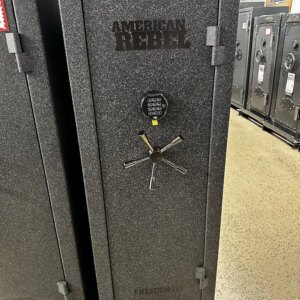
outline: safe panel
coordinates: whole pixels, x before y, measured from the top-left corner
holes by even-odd
[[[61,261],[47,186],[39,145],[26,74],[18,72],[15,56],[9,53],[6,42],[5,32],[0,32],[0,80],[1,84],[0,105],[1,150],[0,159],[1,170],[0,183],[0,196],[1,202],[0,215],[1,240],[0,255],[1,264],[0,273],[0,294],[2,299],[51,299],[56,300],[60,297],[57,291],[56,281],[64,280],[64,276]],[[13,15],[13,10],[11,1],[5,1],[9,28],[9,32],[17,32],[16,25]]]
[[[246,93],[246,87],[248,71],[248,65],[249,47],[250,39],[252,28],[251,15],[248,11],[244,13],[240,13],[238,21],[238,26],[236,46],[235,59],[234,75],[233,79],[232,96],[232,103],[242,107]]]
[[[275,66],[279,34],[281,15],[275,15],[267,17],[265,16],[257,18],[253,39],[252,64],[250,82],[249,100],[248,109],[259,114],[260,115],[268,117],[270,113]]]
[[[218,133],[226,132],[232,74],[234,30],[238,1],[233,1],[229,6],[222,1],[131,1],[130,3],[92,0],[88,1],[60,1],[74,106],[82,160],[100,299],[200,299],[207,284],[206,274],[201,273],[207,263],[207,275],[211,274],[211,285],[203,299],[213,299],[216,266],[217,238],[210,236],[213,231],[218,237],[220,200],[219,190],[212,185],[222,186],[221,181],[211,182],[212,163],[210,149],[214,149],[219,159],[223,161],[225,136],[216,139],[210,133],[221,127]],[[215,30],[210,39],[213,45],[207,46],[207,27],[220,25],[224,27]],[[207,197],[215,193],[217,200],[212,204]],[[208,234],[207,227],[211,225],[213,229]],[[207,249],[205,241],[210,243]]]
[[[57,30],[59,23],[54,23],[44,32],[42,26],[49,15],[41,13],[41,4],[44,10],[51,9],[51,22],[60,16],[53,9],[55,1],[15,0],[0,1],[1,11],[5,17],[5,22],[0,24],[0,70],[1,93],[0,98],[0,123],[1,137],[0,166],[1,170],[0,181],[0,193],[1,205],[0,214],[1,240],[0,254],[1,266],[0,299],[50,299],[56,300],[65,298],[60,292],[65,293],[69,300],[84,299],[84,289],[75,238],[75,232],[72,214],[76,206],[72,205],[71,214],[71,199],[77,202],[81,199],[71,197],[71,182],[68,177],[69,171],[64,155],[62,137],[71,142],[62,124],[70,128],[72,124],[64,122],[59,123],[56,104],[60,103],[59,115],[67,119],[66,109],[62,109],[67,99],[68,84],[62,84],[67,77],[63,75],[63,41]],[[51,50],[45,45],[50,41],[55,53],[55,59],[50,63],[49,58]],[[67,282],[66,291],[58,291],[58,282]],[[59,70],[54,77],[50,75]],[[88,265],[88,256],[84,262]],[[82,218],[81,225],[85,224]],[[71,151],[76,151],[75,146]],[[76,176],[74,171],[72,177]],[[81,250],[86,247],[82,245]]]
[[[298,95],[300,91],[300,87],[297,83],[300,75],[299,70],[299,62],[300,58],[299,45],[299,33],[300,27],[298,18],[295,22],[291,21],[286,23],[284,34],[282,38],[282,43],[284,43],[283,52],[281,58],[281,62],[280,75],[278,87],[278,91],[276,97],[275,113],[274,120],[283,126],[295,133],[297,131],[299,120],[299,108],[300,104]]]

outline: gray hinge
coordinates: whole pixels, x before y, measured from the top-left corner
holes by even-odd
[[[211,27],[207,27],[207,33],[206,46],[212,47],[212,54],[211,65],[215,66],[224,64],[226,60],[225,59],[226,57],[225,48],[224,46],[220,46],[220,39],[221,31],[220,27],[216,26],[209,26]]]
[[[68,298],[69,292],[68,285],[66,281],[59,281],[61,282],[57,282],[58,290],[59,293],[63,295],[65,300],[69,299]]]
[[[205,289],[208,285],[208,278],[206,276],[206,269],[203,267],[197,267],[196,270],[196,278],[199,279],[199,289],[201,290]]]
[[[14,33],[10,32],[5,34],[6,38],[7,45],[9,53],[14,54],[15,54],[18,68],[19,73],[20,72],[28,72],[32,71],[32,65],[29,61],[29,56],[25,55],[22,49],[20,38],[20,36],[18,33]]]
[[[247,20],[247,32],[251,30],[250,29],[251,24],[250,20]]]

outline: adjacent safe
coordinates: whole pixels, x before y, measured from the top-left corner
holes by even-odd
[[[283,136],[289,141],[295,145],[299,145],[300,139],[300,124],[299,120],[300,100],[300,82],[299,84],[300,76],[300,14],[291,15],[293,14],[283,16],[284,21],[282,23],[282,35],[280,43],[280,52],[278,56],[277,67],[277,80],[278,84],[275,85],[274,100],[274,108],[272,113],[273,125],[274,125],[273,130],[276,131]]]
[[[246,109],[248,110],[243,110],[244,113],[249,115],[254,119],[261,122],[270,118],[274,78],[275,72],[275,65],[277,56],[278,44],[280,33],[280,27],[282,15],[278,14],[276,15],[266,16],[262,16],[255,19],[255,27],[253,37],[252,61],[251,63],[249,87],[249,94]]]
[[[71,215],[71,182],[67,176],[67,170],[62,149],[62,135],[70,142],[63,129],[58,127],[55,103],[60,103],[60,112],[67,95],[59,90],[64,79],[62,69],[54,75],[60,83],[56,86],[50,75],[58,68],[62,68],[63,43],[58,43],[55,31],[59,24],[54,23],[50,26],[53,39],[42,35],[42,26],[39,17],[37,3],[32,0],[0,0],[0,80],[1,84],[0,103],[0,222],[0,298],[5,300],[12,299],[52,300],[65,299],[85,299],[84,287],[75,237],[75,232]],[[51,41],[55,49],[55,59],[49,68],[44,41]],[[67,83],[63,90],[69,89]]]
[[[69,72],[79,141],[100,299],[179,299],[183,300],[213,299],[215,286],[226,140],[232,81],[236,25],[239,0],[196,1],[192,0],[179,1],[135,0],[131,1],[63,0],[60,4]]]
[[[288,7],[273,7],[269,8],[265,7],[250,8],[240,9],[239,14],[237,32],[236,46],[235,57],[234,74],[233,78],[232,91],[231,102],[234,107],[241,108],[245,108],[247,104],[250,66],[253,59],[251,55],[254,25],[254,18],[263,15],[270,15],[288,11]]]

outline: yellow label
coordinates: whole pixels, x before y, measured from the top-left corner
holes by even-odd
[[[154,126],[158,126],[158,120],[152,120],[152,125]]]

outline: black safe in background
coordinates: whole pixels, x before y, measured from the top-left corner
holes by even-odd
[[[239,14],[237,33],[236,48],[235,57],[234,74],[232,88],[232,94],[231,101],[232,105],[238,108],[245,108],[247,103],[249,81],[250,65],[254,58],[251,56],[254,25],[254,18],[263,15],[270,15],[279,13],[284,12],[288,12],[288,7],[257,7],[255,8],[248,8],[240,9]]]
[[[148,299],[197,300],[214,298],[223,184],[223,176],[233,68],[238,0],[180,1],[136,0],[132,1],[62,0],[60,4],[67,57],[85,186],[100,300]]]
[[[272,121],[272,125],[264,124],[268,127],[282,136],[294,145],[300,145],[300,124],[299,120],[300,98],[300,20],[300,14],[286,14],[283,18],[281,28],[281,36],[278,57],[276,64],[277,69],[275,78],[273,102],[271,115]]]
[[[12,0],[0,1],[2,17],[0,31],[0,131],[0,295],[1,299],[37,299],[41,300],[78,299],[97,299],[97,290],[94,283],[92,253],[89,248],[89,235],[87,219],[84,213],[86,209],[83,190],[77,143],[70,96],[58,8],[56,1]],[[80,228],[75,224],[80,218]],[[90,291],[96,290],[96,295]]]
[[[272,99],[273,88],[275,72],[275,67],[278,49],[278,44],[280,37],[280,29],[282,14],[276,14],[278,15],[263,16],[255,18],[254,32],[253,35],[252,58],[249,79],[249,87],[248,98],[246,108],[247,111],[243,110],[244,113],[249,114],[253,119],[262,120],[268,120],[270,116]]]

